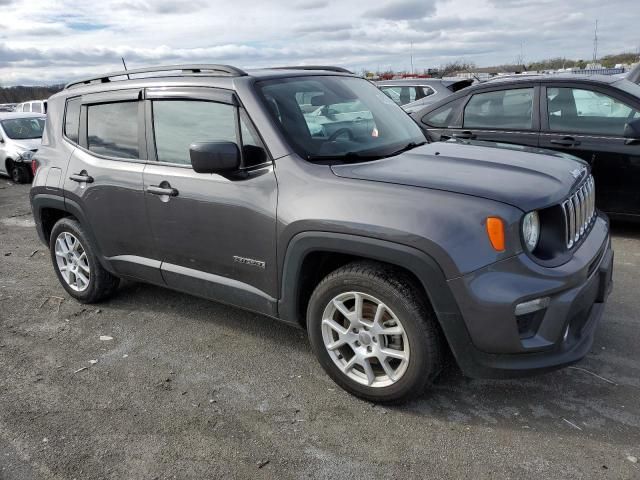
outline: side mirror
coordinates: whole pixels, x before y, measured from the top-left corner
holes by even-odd
[[[191,144],[189,150],[192,167],[197,173],[227,173],[237,170],[240,166],[240,152],[236,143],[225,141],[220,141],[216,142],[199,142]]]
[[[640,117],[639,119],[635,119],[631,121],[626,124],[624,129],[623,136],[626,140],[625,139],[625,144],[631,144],[640,143]]]

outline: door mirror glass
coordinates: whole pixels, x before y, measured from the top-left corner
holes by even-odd
[[[238,146],[235,142],[225,141],[219,141],[215,142],[200,142],[192,143],[189,150],[192,168],[198,173],[225,173],[232,172],[239,169],[241,160],[240,153]]]
[[[636,139],[640,139],[640,118],[638,118],[626,123],[623,135],[625,138]]]

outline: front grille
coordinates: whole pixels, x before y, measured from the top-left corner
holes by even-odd
[[[565,239],[567,248],[570,249],[582,238],[588,233],[596,218],[595,203],[595,182],[591,174],[570,197],[562,203],[562,210],[564,215],[565,225]]]

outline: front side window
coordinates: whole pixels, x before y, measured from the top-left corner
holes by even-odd
[[[302,156],[310,160],[384,157],[398,153],[402,150],[425,142],[424,135],[416,123],[383,92],[366,80],[352,77],[330,76],[310,76],[306,77],[275,79],[258,83],[259,91],[278,126],[293,148]]]
[[[530,88],[504,90],[481,93],[472,96],[465,108],[463,124],[463,128],[500,129],[525,130],[532,129],[532,120],[534,89]]]
[[[41,113],[42,113],[42,103],[38,102],[34,102],[33,104],[32,102],[32,112]]]
[[[225,104],[204,101],[188,100],[159,100],[153,102],[153,119],[157,157],[158,161],[178,164],[191,165],[190,159],[189,148],[192,143],[199,142],[228,141],[237,143],[235,107]]]
[[[65,121],[64,132],[68,139],[76,143],[78,142],[79,134],[80,109],[81,101],[80,96],[67,101],[66,106]]]
[[[570,88],[547,88],[547,99],[549,128],[553,131],[588,133],[622,136],[626,124],[631,120],[640,118],[640,114],[637,110],[618,100],[602,93],[590,90]]]
[[[18,119],[9,119],[1,121],[2,127],[7,137],[16,140],[36,139],[42,137],[44,126],[44,119],[38,118],[20,118]]]
[[[122,102],[88,105],[87,110],[87,131],[88,149],[98,154],[116,158],[139,159],[138,126],[138,102],[134,101],[127,102]]]

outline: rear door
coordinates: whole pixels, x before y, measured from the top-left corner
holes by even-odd
[[[640,100],[634,101],[612,88],[586,84],[557,82],[548,84],[543,88],[542,103],[542,130],[540,140],[540,146],[568,153],[580,157],[590,164],[596,181],[597,205],[604,211],[617,214],[640,215],[640,145],[636,142],[626,142],[623,133],[626,123],[631,120],[640,118]]]
[[[146,93],[147,139],[150,158],[157,161],[148,164],[144,172],[148,216],[157,250],[162,260],[162,276],[170,287],[267,314],[275,315],[277,291],[276,248],[275,242],[277,187],[274,170],[258,135],[243,109],[239,108],[232,91],[209,88],[183,88],[179,89],[148,89]],[[197,141],[234,141],[241,147],[243,168],[229,175],[195,173],[190,164],[189,145]]]
[[[538,146],[539,124],[539,110],[538,106],[539,86],[531,83],[505,86],[480,91],[471,95],[463,108],[461,117],[458,121],[456,127],[449,130],[445,135],[461,139],[469,139],[491,141],[521,145]]]
[[[89,228],[101,253],[119,274],[162,284],[159,268],[160,262],[155,258],[152,239],[146,216],[142,175],[146,160],[146,148],[143,103],[139,100],[141,89],[86,95],[68,100],[65,121],[68,128],[64,140],[75,145],[65,174],[64,187],[67,204]]]

